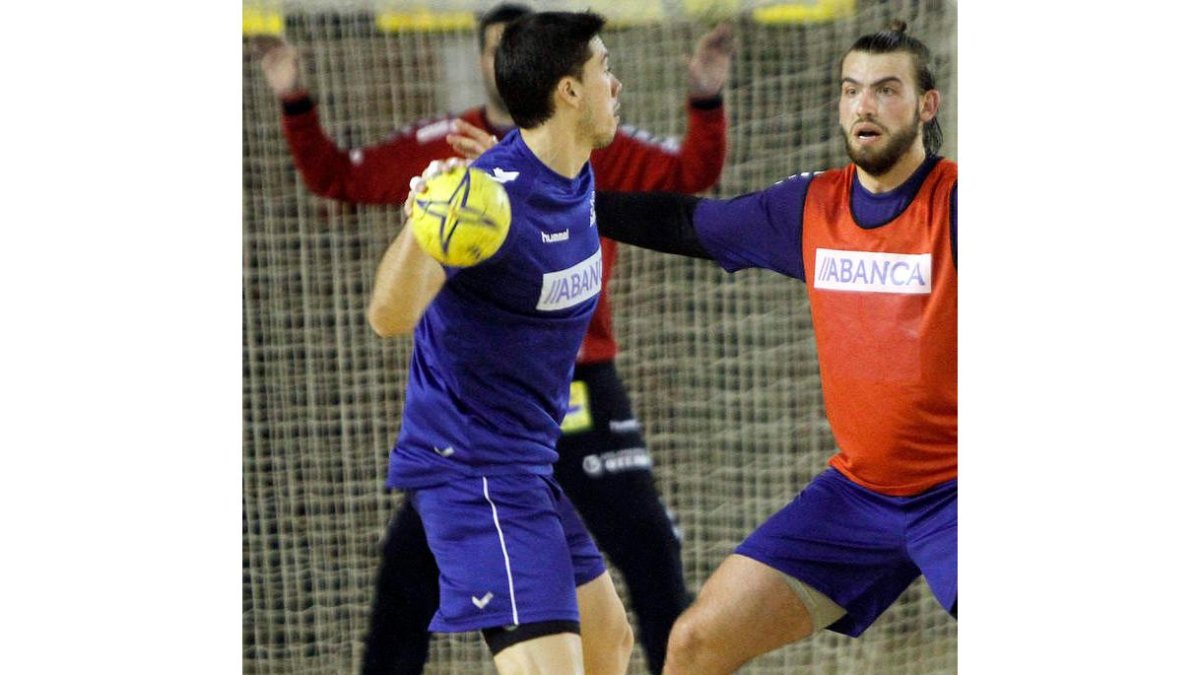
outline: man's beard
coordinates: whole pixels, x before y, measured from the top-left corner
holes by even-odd
[[[602,131],[597,129],[595,121],[596,116],[591,109],[586,111],[584,116],[580,123],[581,133],[589,137],[590,142],[592,149],[601,149],[606,147],[612,143],[615,139],[615,133],[616,129]]]
[[[602,149],[610,145],[615,139],[615,130],[612,134],[607,132],[599,134],[593,138],[593,142],[592,145],[593,149]]]
[[[853,146],[850,131],[843,129],[843,136],[847,153],[853,163],[857,165],[860,170],[871,176],[881,176],[890,171],[922,132],[922,126],[919,117],[915,115],[912,124],[901,129],[894,134],[889,142],[881,148],[871,149],[857,149]]]

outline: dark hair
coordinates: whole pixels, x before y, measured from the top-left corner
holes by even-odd
[[[479,16],[477,20],[477,34],[479,49],[482,53],[485,46],[487,28],[495,24],[507,24],[519,18],[533,13],[532,9],[522,4],[505,2],[497,5]]]
[[[919,93],[923,93],[937,88],[935,80],[930,67],[931,55],[926,45],[919,40],[905,33],[907,26],[906,22],[897,19],[890,21],[886,30],[860,37],[844,55],[842,61],[852,52],[858,51],[870,54],[884,54],[898,52],[903,52],[911,55],[914,65],[914,73]],[[927,154],[932,155],[937,154],[942,142],[942,131],[936,117],[923,125],[923,141]]]
[[[536,127],[551,117],[554,111],[553,97],[555,89],[561,79],[568,76],[582,79],[584,65],[592,56],[589,42],[600,32],[606,21],[602,16],[591,12],[538,12],[523,17],[509,24],[505,30],[495,59],[495,73],[497,89],[516,125],[526,129]]]

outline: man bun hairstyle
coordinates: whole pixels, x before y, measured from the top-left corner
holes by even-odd
[[[907,34],[907,23],[900,19],[892,19],[885,30],[858,38],[845,55],[856,51],[871,54],[884,54],[902,52],[910,55],[914,65],[915,80],[920,93],[936,89],[937,85],[930,66],[931,54],[927,46],[919,40]],[[928,155],[936,155],[941,146],[943,137],[937,116],[923,125],[923,144]]]
[[[510,23],[504,32],[495,58],[495,72],[497,89],[516,125],[524,129],[536,128],[554,114],[554,92],[560,80],[567,76],[582,80],[584,66],[592,56],[590,43],[607,22],[602,16],[589,12],[540,12],[529,14]]]

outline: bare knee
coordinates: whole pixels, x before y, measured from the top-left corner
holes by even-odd
[[[634,638],[631,625],[610,578],[606,575],[579,588],[582,636],[584,648],[585,671],[590,675],[619,675],[626,672],[633,649]]]
[[[664,673],[696,673],[696,664],[703,663],[708,660],[715,646],[715,636],[712,627],[706,624],[700,612],[694,606],[678,617],[671,630],[668,642],[668,651]]]
[[[617,652],[628,657],[632,654],[634,642],[634,634],[625,612],[617,612],[606,618],[605,625],[606,639],[605,644],[612,645]]]
[[[626,672],[633,648],[633,631],[627,619],[623,615],[618,619],[605,621],[603,626],[591,633],[585,643],[584,654],[585,674],[590,675],[621,675]]]
[[[623,616],[620,622],[620,637],[617,643],[623,654],[629,657],[632,653],[634,642],[634,632],[627,618]]]

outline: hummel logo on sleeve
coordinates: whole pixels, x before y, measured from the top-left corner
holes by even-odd
[[[493,598],[493,593],[489,591],[481,598],[476,597],[472,595],[471,599],[474,605],[479,609],[483,609]]]

